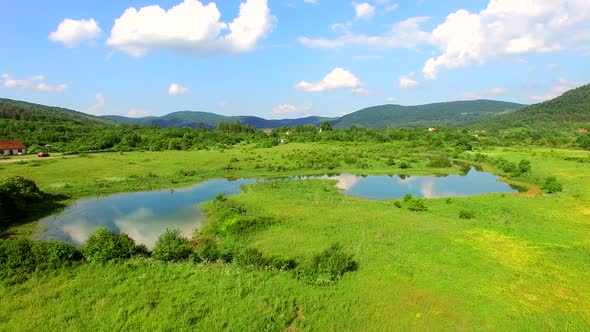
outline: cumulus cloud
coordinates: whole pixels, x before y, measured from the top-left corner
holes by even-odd
[[[49,39],[55,42],[59,42],[70,48],[76,46],[83,41],[95,39],[101,34],[101,30],[97,23],[94,19],[84,19],[80,20],[64,19],[57,27],[56,31],[50,33]]]
[[[137,109],[132,109],[128,111],[127,116],[128,117],[138,118],[139,117],[145,117],[149,116],[149,112],[143,110]]]
[[[230,23],[220,22],[221,15],[215,3],[211,2],[206,5],[197,0],[185,0],[167,11],[156,5],[144,7],[138,10],[134,8],[128,8],[116,21],[112,29],[111,34],[107,41],[107,45],[134,56],[142,56],[152,50],[166,50],[188,54],[205,54],[238,53],[250,51],[256,48],[258,40],[265,37],[271,32],[275,19],[271,14],[266,0],[247,0],[240,4],[239,15]]]
[[[86,113],[95,115],[99,115],[105,104],[105,99],[103,94],[98,92],[95,96],[96,100],[96,103],[89,107],[86,111]]]
[[[34,89],[45,92],[61,92],[67,90],[68,85],[64,83],[56,85],[51,85],[44,82],[46,78],[42,75],[36,75],[26,79],[14,79],[11,75],[7,74],[3,74],[2,77],[4,79],[3,86],[7,88],[13,88]]]
[[[393,97],[388,97],[386,100],[391,103],[397,102],[397,98]]]
[[[428,17],[413,17],[397,23],[392,26],[385,34],[377,36],[373,36],[361,34],[356,34],[349,31],[346,26],[340,25],[342,34],[334,39],[320,38],[314,39],[306,37],[301,37],[298,39],[301,44],[307,47],[314,48],[324,48],[331,49],[352,46],[356,46],[376,48],[413,48],[427,41],[429,37],[428,33],[421,30],[420,25],[428,20]]]
[[[318,82],[312,83],[306,81],[302,81],[296,85],[296,88],[302,90],[309,92],[319,92],[327,90],[345,88],[351,88],[353,92],[366,95],[367,91],[363,86],[360,80],[350,72],[341,68],[335,68],[335,69]]]
[[[569,90],[573,89],[582,85],[582,83],[578,82],[570,81],[561,77],[553,86],[550,91],[542,95],[534,95],[530,97],[530,99],[539,102],[543,102],[557,97]]]
[[[185,95],[190,93],[189,89],[180,85],[176,83],[172,83],[169,88],[168,91],[168,95],[172,96],[175,95]]]
[[[476,63],[482,63],[501,56],[531,53],[541,53],[561,50],[578,41],[590,39],[584,32],[590,31],[587,23],[590,18],[590,3],[586,0],[491,0],[486,9],[477,14],[464,10],[459,10],[449,15],[444,22],[432,31],[430,42],[437,46],[443,52],[439,56],[428,59],[423,69],[424,76],[429,79],[435,79],[441,68],[449,69],[467,66]]]
[[[375,6],[372,5],[366,2],[362,2],[364,3],[353,3],[353,6],[355,10],[356,19],[365,20],[369,20],[374,16],[375,12]]]
[[[275,114],[280,114],[293,113],[310,110],[313,107],[309,104],[302,105],[284,104],[280,104],[272,109],[272,113]]]
[[[408,75],[404,75],[399,78],[399,87],[404,89],[408,89],[417,87],[419,84],[414,78],[415,74],[413,72]]]
[[[317,2],[317,0],[304,0],[305,3],[316,4]]]

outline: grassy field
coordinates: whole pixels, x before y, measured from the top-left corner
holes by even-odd
[[[347,273],[333,286],[314,286],[295,279],[290,272],[242,268],[231,264],[160,263],[147,259],[103,266],[87,264],[36,274],[21,285],[0,286],[0,330],[222,330],[556,330],[590,330],[590,168],[588,151],[498,148],[478,152],[512,161],[531,160],[532,172],[517,181],[539,184],[552,174],[565,185],[562,193],[547,195],[492,194],[448,199],[427,199],[428,211],[416,212],[394,206],[394,200],[375,201],[340,195],[332,181],[312,180],[257,183],[246,187],[244,193],[228,198],[254,214],[272,217],[280,222],[230,240],[268,253],[304,259],[337,241],[356,258],[358,270]],[[360,145],[290,144],[270,149],[259,149],[249,146],[222,151],[174,152],[93,155],[12,165],[0,165],[2,175],[19,174],[36,180],[44,190],[66,194],[73,198],[117,192],[187,185],[208,178],[225,175],[255,177],[322,173],[327,171],[373,174],[409,173],[413,174],[458,173],[460,168],[434,169],[426,167],[428,151],[403,145]],[[471,211],[473,219],[459,219],[460,211]],[[398,169],[403,158],[414,166],[409,169]]]

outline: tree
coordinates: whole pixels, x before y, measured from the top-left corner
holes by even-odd
[[[328,120],[325,120],[321,122],[320,127],[321,131],[332,131],[333,129],[332,125],[331,124]]]

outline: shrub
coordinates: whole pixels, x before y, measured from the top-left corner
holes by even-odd
[[[403,201],[406,202],[407,202],[413,199],[413,195],[412,195],[408,193],[409,194],[407,194],[403,197]]]
[[[407,202],[407,206],[408,210],[416,212],[425,211],[429,210],[425,204],[425,200],[420,198],[414,197]]]
[[[507,162],[509,163],[505,163],[502,167],[502,170],[507,173],[509,173],[514,172],[517,168],[516,164],[512,162]]]
[[[447,168],[452,166],[452,164],[450,160],[447,157],[443,156],[438,156],[433,158],[432,158],[428,164],[429,167],[442,168]]]
[[[475,218],[475,212],[474,212],[470,210],[461,210],[459,213],[459,218],[462,219],[470,219]]]
[[[279,255],[271,255],[267,260],[267,265],[277,269],[284,270],[292,270],[297,267],[297,262],[293,259],[285,256]]]
[[[521,160],[518,165],[518,169],[519,169],[521,173],[526,173],[530,171],[531,169],[531,162],[527,160]]]
[[[181,235],[180,230],[176,229],[167,229],[164,233],[160,235],[154,247],[152,254],[153,257],[159,260],[166,261],[177,261],[187,259],[193,250],[191,241]]]
[[[219,260],[221,256],[219,249],[215,240],[208,238],[203,238],[198,240],[198,255],[201,260],[213,262]]]
[[[311,260],[302,265],[300,265],[296,271],[296,275],[301,279],[307,280],[308,282],[320,285],[331,285],[338,281],[344,273],[356,270],[357,264],[353,259],[353,255],[347,254],[339,243],[336,243],[320,253],[313,256]]]
[[[81,259],[81,254],[72,244],[63,242],[53,241],[39,241],[34,243],[32,250],[37,265],[61,266],[70,262]]]
[[[401,163],[400,161],[399,168],[402,169],[406,169],[411,168],[411,166],[408,162],[402,161]]]
[[[543,189],[548,193],[555,193],[560,192],[564,189],[562,184],[558,182],[556,178],[552,176],[546,179],[545,183],[542,188]]]
[[[33,241],[25,238],[20,238],[13,240],[0,240],[0,267],[7,269],[18,269],[31,270],[35,268],[36,264],[35,257],[32,250],[33,246]]]
[[[124,233],[118,235],[112,231],[105,227],[100,227],[90,236],[82,250],[84,256],[89,262],[96,263],[102,263],[116,259],[124,259],[129,258],[136,252],[136,248],[134,240]]]
[[[233,260],[235,263],[241,266],[252,267],[264,267],[267,263],[262,253],[258,250],[254,248],[247,248],[238,251]]]
[[[400,201],[395,201],[394,200],[393,205],[398,208],[402,208],[402,205]]]

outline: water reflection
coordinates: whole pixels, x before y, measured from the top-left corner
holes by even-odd
[[[167,190],[122,194],[103,197],[79,200],[73,205],[68,207],[60,214],[41,219],[39,230],[33,236],[38,239],[57,239],[70,242],[81,246],[97,227],[105,226],[119,233],[124,232],[128,234],[138,243],[145,244],[148,248],[152,248],[158,236],[168,228],[178,228],[185,236],[190,236],[193,230],[203,222],[204,217],[199,207],[200,203],[211,200],[221,191],[231,195],[240,192],[240,185],[254,182],[256,180],[244,179],[232,181],[224,179],[214,179],[187,189]]]
[[[79,200],[73,205],[68,207],[60,214],[42,219],[34,237],[40,239],[57,239],[71,242],[81,246],[97,227],[104,226],[118,232],[126,232],[138,243],[142,243],[151,248],[160,234],[172,227],[180,229],[183,234],[188,236],[204,221],[204,216],[199,207],[201,202],[212,200],[220,191],[230,195],[240,192],[240,186],[258,181],[251,179],[242,179],[231,181],[224,179],[214,179],[186,189],[167,190],[122,194],[103,197]],[[516,192],[517,190],[502,182],[498,182],[499,176],[471,169],[464,175],[452,175],[443,177],[427,176],[362,176],[349,174],[329,175],[310,177],[295,177],[279,180],[318,179],[328,179],[337,180],[337,186],[344,194],[373,199],[400,198],[407,194],[429,198],[463,196],[493,192]]]

